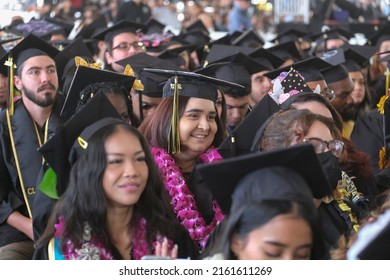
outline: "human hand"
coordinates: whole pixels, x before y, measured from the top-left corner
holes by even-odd
[[[172,249],[171,251],[169,248],[168,240],[165,236],[162,242],[157,241],[157,244],[155,248],[155,256],[171,258],[172,259],[176,259],[178,255],[178,247],[176,243]]]

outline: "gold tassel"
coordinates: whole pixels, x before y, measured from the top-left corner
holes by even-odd
[[[141,81],[142,80],[136,79],[135,80],[133,84],[132,88],[136,90],[142,91],[144,90],[144,86]],[[127,64],[124,70],[124,75],[130,76],[134,77],[135,76],[134,72],[132,68],[129,64]]]
[[[168,139],[168,153],[170,153],[175,154],[180,152],[180,141],[179,120],[179,111],[178,113],[179,107],[179,89],[181,89],[181,85],[178,82],[178,78],[176,75],[174,78],[174,84],[171,84],[171,89],[175,90],[174,91],[173,96],[173,107],[171,124]]]
[[[387,166],[388,162],[387,156],[386,155],[386,151],[385,147],[382,147],[379,152],[379,160],[378,165],[380,170],[382,170]]]
[[[390,73],[389,68],[386,68],[385,74],[386,78],[386,83],[385,92],[385,96],[388,96],[389,84],[390,77]]]
[[[9,83],[9,91],[8,108],[10,116],[13,116],[14,112],[14,68],[16,67],[13,62],[13,57],[10,55],[8,59],[5,63],[5,65],[9,67],[8,75]]]
[[[389,96],[385,95],[381,97],[380,100],[376,106],[377,106],[378,110],[378,112],[382,115],[384,115],[384,107],[385,103],[388,98],[388,97]]]

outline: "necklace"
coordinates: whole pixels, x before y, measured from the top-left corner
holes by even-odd
[[[180,169],[176,164],[174,158],[164,149],[153,146],[151,150],[160,171],[163,177],[165,187],[171,197],[171,204],[176,215],[180,222],[189,233],[192,239],[203,249],[204,249],[208,238],[214,229],[224,218],[224,216],[220,208],[215,200],[212,201],[214,216],[212,222],[208,226],[198,209],[194,195],[189,189]],[[222,156],[217,151],[217,150],[211,147],[203,154],[199,156],[199,160],[203,163],[217,162],[222,160]]]

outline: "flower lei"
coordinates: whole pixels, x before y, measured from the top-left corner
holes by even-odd
[[[171,205],[179,220],[189,233],[192,239],[204,250],[208,237],[214,229],[224,218],[224,216],[220,208],[215,200],[212,201],[214,214],[214,217],[211,223],[207,225],[206,222],[198,210],[194,196],[194,195],[189,189],[181,171],[175,162],[174,158],[164,149],[153,146],[151,150],[160,171],[163,177],[165,186],[171,197]],[[222,158],[215,148],[209,148],[205,153],[198,157],[202,163],[208,163],[221,161]]]
[[[85,224],[82,245],[76,248],[70,240],[67,240],[63,253],[64,259],[73,260],[112,260],[113,257],[109,249],[105,248],[102,242],[97,238],[91,236],[91,229],[87,222]],[[139,218],[137,222],[136,226],[132,228],[132,253],[131,258],[134,260],[139,260],[144,256],[150,254],[150,251],[146,239],[146,220],[143,218]],[[63,217],[59,217],[59,224],[55,224],[55,237],[60,239],[63,235],[64,225]],[[158,242],[163,242],[163,236],[157,233],[156,241],[152,244],[154,249]],[[173,248],[173,242],[168,239],[168,246],[170,250]]]

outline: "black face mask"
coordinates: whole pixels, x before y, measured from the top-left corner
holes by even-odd
[[[332,190],[336,189],[338,181],[341,179],[342,171],[337,157],[333,155],[331,151],[330,151],[322,153],[318,155],[319,160],[325,172],[325,174],[328,180],[328,182]]]

